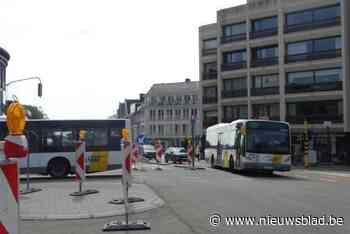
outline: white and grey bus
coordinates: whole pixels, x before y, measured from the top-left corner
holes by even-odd
[[[74,171],[75,148],[75,142],[79,137],[79,131],[85,131],[85,135],[87,156],[87,172],[95,172],[121,168],[122,157],[121,146],[121,132],[123,128],[129,128],[129,124],[128,120],[122,119],[110,119],[106,120],[27,120],[26,125],[25,134],[28,140],[30,155],[30,172],[44,174],[49,174],[53,177],[63,177]],[[6,121],[0,121],[0,141],[7,135]],[[22,172],[27,164],[25,159],[20,159],[20,168]]]
[[[206,135],[206,142],[205,157],[210,163],[212,167],[220,167],[232,170],[246,170],[289,171],[291,168],[291,146],[290,127],[288,123],[279,121],[257,120],[251,120],[237,120],[230,123],[221,123],[207,128]]]

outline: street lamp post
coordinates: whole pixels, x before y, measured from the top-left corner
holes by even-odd
[[[195,167],[194,163],[195,159],[195,151],[194,136],[194,135],[195,119],[196,121],[194,113],[191,118],[191,128],[192,140],[191,144],[192,142],[192,169],[196,168]]]
[[[41,189],[30,187],[30,179],[29,175],[30,161],[30,153],[28,153],[27,157],[26,180],[26,187],[25,189],[20,191],[21,194],[27,194],[37,192],[43,190]],[[9,82],[5,85],[6,88],[8,87],[12,84],[29,80],[37,80],[39,81],[38,86],[38,96],[41,97],[42,97],[42,83],[40,77],[38,77],[34,76],[36,77],[31,77],[23,79],[14,80]],[[6,91],[6,89],[4,90]],[[6,98],[6,95],[5,96]]]

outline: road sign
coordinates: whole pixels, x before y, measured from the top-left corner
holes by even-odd
[[[144,143],[145,137],[145,135],[139,135],[137,139],[137,143],[141,145],[145,144]]]

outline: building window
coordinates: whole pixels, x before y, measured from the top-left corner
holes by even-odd
[[[335,25],[339,25],[341,20],[340,5],[331,5],[333,6],[328,6],[320,8],[312,9],[305,10],[286,14],[286,21],[285,32],[293,32],[313,29],[318,28],[331,26]]]
[[[175,101],[174,98],[174,96],[168,96],[168,103],[169,105],[173,105]]]
[[[252,27],[251,38],[257,38],[269,36],[276,35],[278,30],[277,16],[267,18],[259,19],[252,21]]]
[[[287,44],[287,54],[286,61],[287,63],[294,62],[311,60],[322,59],[333,58],[341,56],[341,50],[342,46],[341,41],[341,36],[336,37],[324,38]]]
[[[236,51],[223,53],[223,60],[222,69],[223,71],[234,70],[239,69],[246,68],[246,51],[244,50],[240,51]]]
[[[278,74],[274,74],[270,75],[266,75],[258,76],[254,76],[252,80],[252,92],[251,92],[253,96],[266,95],[271,95],[278,94],[279,92],[279,79]]]
[[[342,68],[332,68],[328,69],[309,71],[299,72],[287,73],[287,81],[286,92],[289,93],[308,92],[317,91],[321,91],[338,90],[342,89]]]
[[[222,94],[223,98],[248,96],[247,95],[247,82],[246,78],[236,78],[232,79],[224,79],[223,82],[223,90]]]
[[[181,110],[180,109],[176,109],[175,112],[175,118],[177,119],[181,119]]]
[[[196,95],[192,95],[192,104],[197,104],[198,102],[198,96]]]
[[[189,105],[190,104],[191,96],[189,95],[185,95],[184,98],[184,103],[185,105]]]
[[[216,54],[218,42],[217,42],[216,38],[212,39],[208,39],[203,41],[203,49],[202,54],[203,56],[212,54]]]
[[[204,111],[203,114],[203,129],[204,129],[210,126],[214,125],[218,123],[218,119],[217,115],[218,117],[217,111]]]
[[[179,135],[179,125],[177,124],[175,124],[174,128],[175,126],[175,135]]]
[[[158,110],[158,120],[164,120],[164,110]]]
[[[225,64],[236,63],[245,62],[246,60],[246,52],[245,50],[243,51],[227,52],[223,54],[223,60]]]
[[[252,67],[267,66],[275,65],[278,64],[278,47],[277,45],[273,45],[273,46],[264,47],[260,48],[256,48],[252,49]]]
[[[224,106],[224,117],[223,122],[231,122],[237,119],[247,119],[248,117],[248,107],[244,105],[240,106]]]
[[[216,103],[217,101],[217,88],[216,86],[213,86],[209,87],[205,87],[203,90],[203,104]]]
[[[184,124],[182,126],[182,131],[183,135],[187,135],[187,126],[188,125]]]
[[[260,118],[267,118],[271,120],[279,120],[279,105],[278,103],[274,103],[272,104],[257,104],[253,105],[253,118],[259,119]]]
[[[189,109],[183,109],[183,119],[187,120],[188,118],[189,120]]]
[[[245,40],[246,38],[246,24],[244,21],[243,23],[233,24],[223,26],[223,36],[221,40],[222,43],[225,43],[235,41]]]
[[[204,80],[217,79],[217,63],[215,62],[213,63],[206,63],[204,64],[203,79]]]
[[[323,123],[324,121],[341,122],[343,121],[343,104],[341,100],[327,100],[325,101],[299,102],[293,103],[287,103],[287,121],[294,123],[303,123],[305,119],[312,123]]]

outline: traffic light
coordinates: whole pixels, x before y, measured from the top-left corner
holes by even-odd
[[[38,86],[38,96],[41,97],[42,97],[42,90],[43,86],[42,88],[42,83],[39,83]]]

